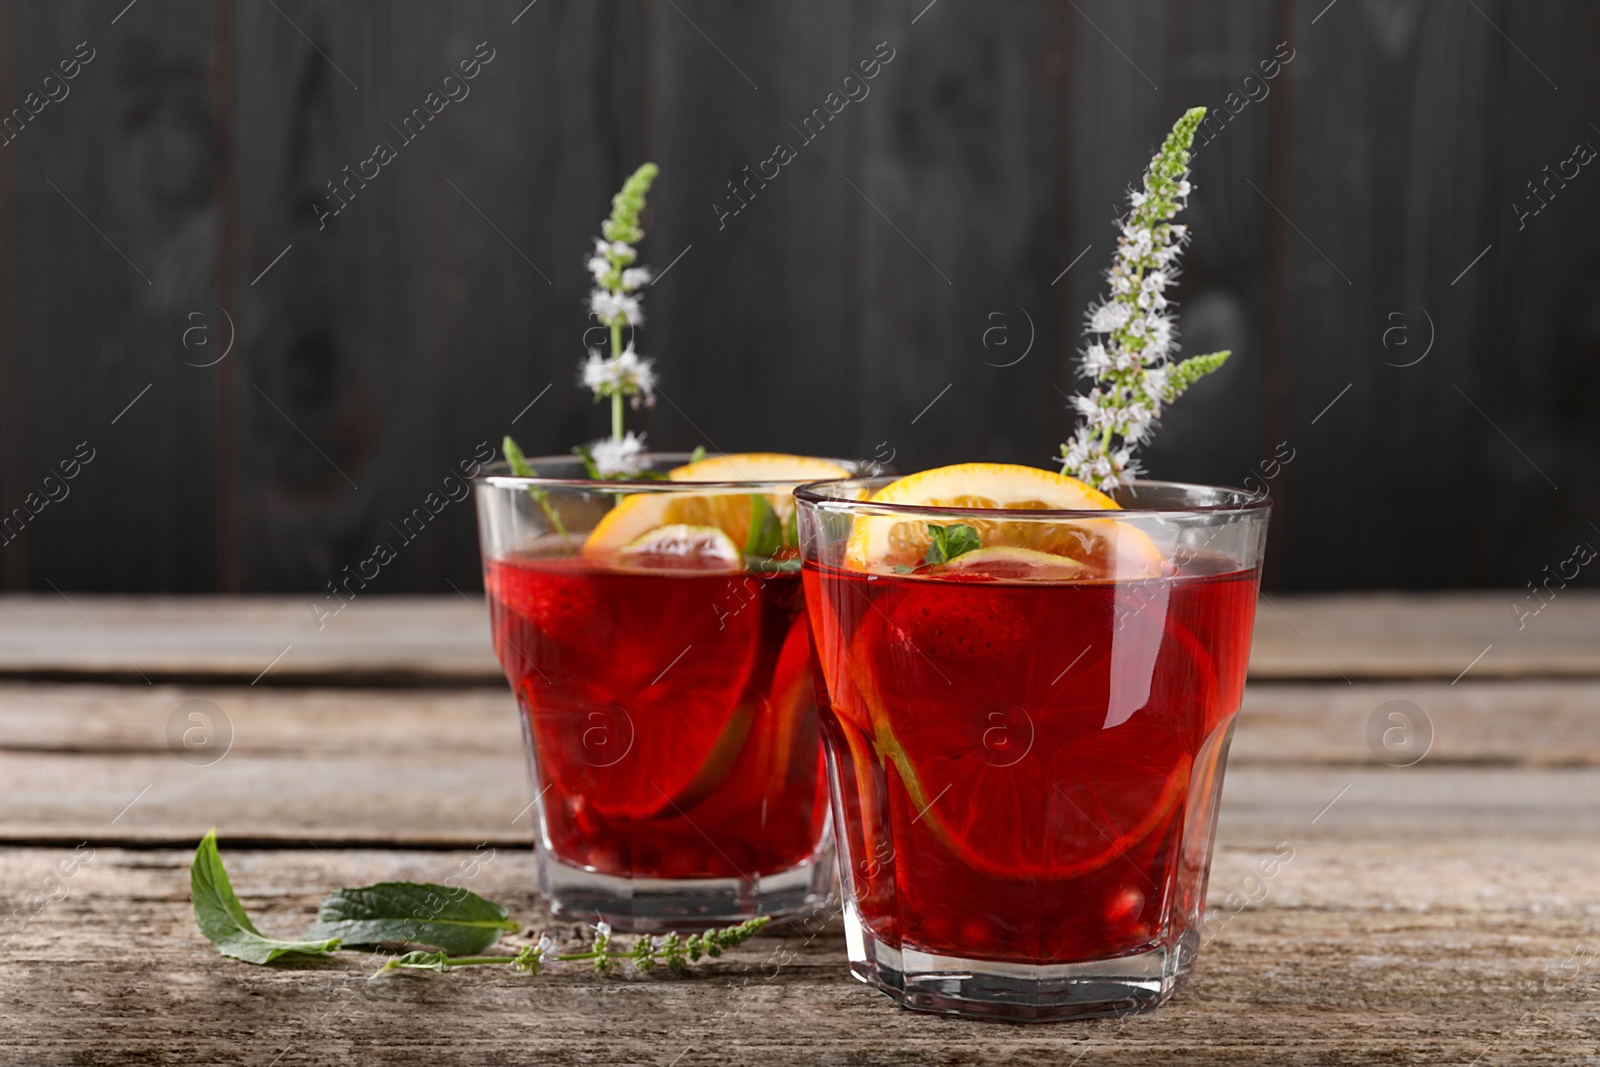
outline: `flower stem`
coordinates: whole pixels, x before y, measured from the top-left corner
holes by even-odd
[[[624,420],[623,397],[621,391],[613,392],[611,397],[612,409],[611,415],[613,440],[620,441],[624,438]],[[614,322],[611,326],[612,356],[613,360],[619,359],[622,351],[621,330],[621,322]]]

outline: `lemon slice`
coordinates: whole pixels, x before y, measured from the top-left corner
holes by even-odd
[[[774,453],[747,453],[710,457],[674,469],[668,474],[672,481],[781,481],[808,482],[851,477],[851,472],[834,462],[820,458]]]
[[[601,519],[587,539],[581,552],[588,557],[619,551],[651,531],[669,526],[715,527],[737,546],[745,545],[749,538],[752,494],[729,492],[697,494],[677,492],[643,492],[619,497],[616,506]],[[669,479],[674,482],[719,481],[746,481],[803,482],[850,477],[850,472],[838,464],[818,458],[772,453],[727,454],[694,462],[669,471]],[[787,492],[768,494],[768,502],[780,520],[786,520],[793,507],[793,497]]]
[[[982,547],[965,553],[945,563],[927,569],[926,573],[938,575],[982,576],[998,580],[1020,579],[1025,580],[1064,581],[1093,577],[1094,573],[1088,565],[1068,556],[1021,547],[1007,546]]]
[[[618,554],[627,565],[663,569],[735,569],[744,566],[741,550],[725,532],[714,526],[679,524],[670,524],[650,531],[624,546]]]
[[[1022,512],[1048,510],[1121,511],[1116,501],[1076,479],[1041,469],[1009,464],[966,463],[919,472],[888,484],[868,498],[874,503]],[[1147,535],[1132,523],[1089,519],[1071,522],[1011,521],[998,517],[960,516],[949,521],[974,528],[984,549],[1009,548],[1068,558],[1085,568],[1077,577],[1143,578],[1159,575],[1164,557]],[[855,518],[843,562],[855,570],[892,571],[897,567],[918,567],[923,561],[931,541],[927,520],[865,515]],[[1012,565],[1018,576],[1039,564],[1035,558],[1031,567]],[[1066,577],[1064,568],[1054,568],[1048,577]]]

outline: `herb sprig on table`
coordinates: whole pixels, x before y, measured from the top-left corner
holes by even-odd
[[[702,958],[716,957],[756,935],[771,920],[757,916],[738,925],[684,937],[675,932],[660,936],[640,936],[627,948],[615,945],[609,923],[597,923],[593,944],[587,950],[565,953],[547,932],[515,954],[480,955],[503,936],[521,928],[504,907],[463,888],[426,883],[390,882],[335,891],[322,900],[317,919],[303,940],[277,940],[260,934],[238,900],[221,860],[214,829],[199,843],[191,867],[191,889],[197,926],[222,955],[262,966],[284,957],[321,957],[344,947],[416,944],[431,946],[438,951],[410,951],[390,959],[376,974],[397,970],[447,971],[466,966],[509,965],[516,971],[534,976],[562,962],[591,962],[597,974],[614,974],[625,962],[644,972],[660,964],[677,973]]]

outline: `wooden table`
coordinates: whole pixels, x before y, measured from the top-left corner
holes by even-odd
[[[687,978],[604,979],[578,970],[533,979],[495,969],[372,980],[365,955],[259,968],[220,958],[191,919],[186,870],[195,840],[216,825],[240,896],[268,934],[298,934],[328,889],[386,879],[445,880],[466,858],[491,854],[471,885],[538,929],[546,923],[532,885],[527,800],[513,708],[491,657],[480,605],[462,598],[359,601],[320,630],[305,602],[52,597],[0,599],[0,917],[11,914],[0,959],[0,1063],[638,1063],[1383,1064],[1600,1063],[1600,719],[1600,598],[1567,590],[1519,631],[1510,594],[1277,597],[1262,605],[1251,678],[1229,768],[1210,899],[1220,916],[1192,983],[1163,1011],[1129,1019],[1032,1027],[960,1021],[904,1012],[847,976],[840,926],[772,932]],[[1431,748],[1418,764],[1382,764],[1367,742],[1369,720],[1390,700],[1410,701],[1432,725]],[[205,767],[179,761],[168,744],[169,719],[193,700],[212,702],[232,731],[228,754]],[[1254,862],[1286,844],[1294,858],[1243,903]],[[85,842],[93,856],[58,883],[50,875]]]

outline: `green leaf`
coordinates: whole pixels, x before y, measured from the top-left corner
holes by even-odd
[[[505,435],[502,444],[502,451],[514,475],[520,477],[538,477],[537,472],[527,461],[523,452],[511,436]],[[559,533],[564,542],[568,540],[567,533],[562,521],[550,502],[548,492],[530,485],[527,490],[530,497],[535,500],[553,529]]]
[[[965,553],[982,547],[976,530],[972,526],[961,524],[942,526],[929,523],[928,528],[932,540],[924,560],[925,565],[934,565],[947,562]]]
[[[517,931],[519,924],[508,918],[507,909],[463,888],[405,882],[387,882],[365,887],[340,889],[324,897],[311,933],[315,936],[337,937],[347,944],[412,943],[433,946],[452,954],[475,954],[495,942],[504,933]]]
[[[391,959],[380,969],[379,974],[395,969],[429,970],[442,973],[451,970],[451,962],[444,951],[433,953],[418,951],[412,951]]]
[[[799,548],[798,525],[798,507],[795,507],[790,513],[783,532],[783,547]]]
[[[765,495],[755,494],[750,496],[751,506],[751,523],[744,554],[748,559],[767,559],[776,554],[783,546],[783,526]]]
[[[522,477],[537,477],[537,473],[527,461],[523,452],[511,436],[507,435],[503,438],[502,451],[514,476]]]
[[[694,450],[690,453],[690,462],[697,462],[701,461],[705,458],[707,451],[705,446],[702,444],[696,446]]]
[[[574,446],[572,451],[579,457],[588,478],[592,480],[605,480],[605,476],[601,474],[593,458],[590,448],[586,445]]]
[[[198,845],[191,868],[191,891],[196,921],[201,931],[223,955],[254,964],[266,964],[285,954],[320,955],[338,948],[342,942],[336,937],[319,940],[284,941],[266,938],[257,931],[233,891],[219,855],[214,827]]]

